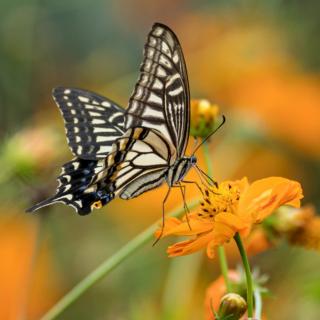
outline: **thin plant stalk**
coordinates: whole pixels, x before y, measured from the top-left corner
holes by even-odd
[[[260,320],[261,320],[262,312],[262,302],[261,293],[259,289],[260,288],[258,288],[254,290],[254,294],[255,308],[255,319]]]
[[[228,293],[232,292],[232,286],[230,280],[228,276],[228,265],[226,255],[223,246],[219,246],[218,249],[218,254],[220,266],[221,272],[226,286],[227,292]]]
[[[236,243],[240,253],[242,261],[246,276],[247,288],[247,298],[248,314],[248,318],[252,320],[253,314],[253,283],[251,271],[248,259],[240,236],[238,232],[234,237],[234,239]]]
[[[130,241],[119,250],[112,256],[103,262],[94,270],[77,284],[50,309],[40,320],[50,320],[55,319],[65,311],[70,305],[76,301],[87,291],[98,282],[108,275],[113,270],[147,243],[151,241],[157,228],[158,228],[160,223],[162,223],[162,219],[160,219]],[[175,217],[181,216],[184,212],[184,208],[177,208],[168,214],[168,216]],[[193,208],[198,204],[199,200],[195,199],[188,204],[189,208]]]

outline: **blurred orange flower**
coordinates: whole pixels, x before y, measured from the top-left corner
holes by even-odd
[[[269,227],[269,231],[279,238],[284,236],[290,244],[301,246],[308,249],[320,250],[320,217],[317,215],[314,206],[309,205],[301,208],[302,209],[286,208],[281,208],[281,210],[278,210],[272,223]]]
[[[193,236],[193,239],[182,241],[171,246],[167,250],[169,257],[173,257],[190,254],[203,248],[207,247],[207,254],[209,258],[213,258],[215,250],[219,245],[222,245],[232,239],[237,232],[244,236],[248,235],[253,224],[259,223],[268,216],[276,209],[282,205],[290,205],[295,207],[299,207],[302,196],[302,188],[298,182],[279,177],[271,177],[259,180],[249,185],[247,178],[235,181],[226,181],[217,186],[211,187],[205,190],[204,200],[201,204],[201,210],[186,217],[181,220],[174,218],[167,219],[163,231],[163,236],[173,235],[182,236]],[[155,234],[159,236],[161,231],[159,229]]]
[[[288,238],[289,242],[292,244],[305,247],[307,249],[309,249],[320,250],[320,219],[319,217],[315,217],[311,219],[302,227],[297,229],[296,232],[290,234]]]
[[[250,234],[246,239],[245,243],[244,243],[247,255],[252,256],[256,255],[267,250],[271,248],[275,245],[268,237],[265,231],[260,227],[256,228],[254,228]]]
[[[12,320],[28,318],[29,319],[38,319],[58,298],[61,293],[60,287],[50,259],[49,252],[41,245],[40,249],[37,243],[38,231],[38,224],[33,221],[14,215],[14,217],[3,217],[3,214],[0,220],[0,281],[1,285],[0,294],[0,319]],[[12,211],[0,207],[0,213]]]

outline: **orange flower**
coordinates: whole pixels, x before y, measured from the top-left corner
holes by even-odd
[[[53,267],[51,256],[45,241],[37,244],[37,239],[39,230],[35,219],[28,219],[19,212],[12,208],[8,208],[0,207],[0,281],[1,285],[0,294],[0,319],[12,320],[21,319],[39,319],[44,312],[57,301],[62,292],[59,278]]]
[[[320,219],[319,217],[315,217],[309,221],[301,228],[297,229],[297,231],[292,233],[288,235],[288,239],[290,243],[296,245],[301,246],[307,249],[311,249],[319,251],[320,249]]]
[[[250,234],[246,239],[245,243],[244,243],[247,255],[249,256],[253,256],[265,251],[275,246],[275,242],[270,239],[269,238],[266,232],[259,226],[258,228],[254,228]]]
[[[290,244],[291,244],[303,247],[307,249],[320,250],[320,217],[317,215],[314,206],[308,205],[298,210],[294,209],[290,210],[282,210],[277,213],[277,220],[275,220],[274,230],[281,236],[286,237]]]
[[[207,247],[207,256],[213,259],[215,250],[220,245],[222,245],[232,239],[237,232],[244,236],[248,235],[253,224],[259,223],[273,212],[277,208],[283,205],[290,205],[296,207],[300,207],[300,200],[303,196],[301,187],[298,182],[279,177],[271,177],[256,181],[250,185],[246,177],[241,180],[222,182],[219,186],[215,186],[205,190],[204,200],[201,204],[201,210],[188,216],[189,223],[185,217],[181,220],[174,218],[167,219],[163,231],[163,236],[173,235],[184,236],[191,236],[192,238],[175,244],[169,247],[167,251],[169,256],[172,257],[190,254],[203,248]],[[160,230],[155,234],[159,236]]]

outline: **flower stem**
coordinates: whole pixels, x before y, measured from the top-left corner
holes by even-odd
[[[262,302],[261,293],[259,289],[256,289],[255,291],[254,289],[255,306],[255,319],[260,320],[261,320],[262,310]]]
[[[156,222],[125,245],[117,252],[112,256],[103,262],[93,271],[77,284],[40,319],[43,320],[51,320],[56,318],[82,295],[95,284],[102,279],[145,244],[151,240],[160,223],[162,223],[162,219]],[[177,208],[168,214],[168,216],[177,217],[184,213],[184,208]],[[198,200],[196,199],[187,204],[189,208],[193,208],[198,204]]]
[[[226,255],[223,246],[219,246],[218,249],[218,255],[220,264],[221,272],[223,276],[227,290],[227,292],[231,292],[232,288],[231,289],[231,284],[228,275],[228,265]],[[205,142],[203,145],[203,149],[204,159],[206,164],[207,170],[209,176],[212,177],[213,171],[210,157],[209,144]]]
[[[252,318],[253,316],[253,285],[252,276],[248,259],[239,233],[235,233],[234,239],[236,243],[240,253],[246,276],[247,286],[247,296],[248,314],[248,318]]]
[[[232,291],[232,286],[230,280],[228,276],[228,265],[226,256],[225,251],[223,246],[219,246],[218,249],[218,254],[220,266],[221,272],[223,276],[227,291],[227,293],[233,292]]]

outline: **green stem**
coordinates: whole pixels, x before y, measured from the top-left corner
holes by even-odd
[[[234,239],[236,243],[240,253],[242,260],[243,266],[245,271],[247,284],[247,298],[248,314],[248,318],[252,318],[253,316],[253,285],[252,276],[248,259],[239,233],[235,233]]]
[[[232,286],[230,280],[228,276],[228,265],[226,255],[223,246],[219,246],[218,249],[218,254],[220,265],[221,272],[223,276],[225,283],[227,291],[227,293],[233,292],[232,291]]]
[[[140,248],[152,239],[156,230],[159,226],[159,222],[161,224],[163,219],[159,220],[137,236],[125,245],[117,252],[112,256],[104,261],[104,262],[77,284],[40,319],[43,320],[50,320],[55,319],[66,309],[96,283],[107,275],[121,263],[128,258]],[[168,216],[177,217],[184,213],[184,208],[178,208],[169,213]],[[198,204],[198,200],[193,200],[188,205],[189,208],[194,208]]]
[[[255,312],[255,319],[260,320],[261,320],[262,312],[262,302],[261,293],[259,289],[255,289],[257,290],[254,290]]]
[[[227,292],[231,292],[232,288],[231,283],[228,276],[228,265],[226,255],[223,246],[219,246],[218,249],[218,255],[220,264],[221,272],[223,276],[227,290]],[[212,165],[211,163],[210,152],[208,143],[205,142],[203,145],[203,149],[204,159],[206,164],[207,170],[209,176],[212,177],[213,173]]]

